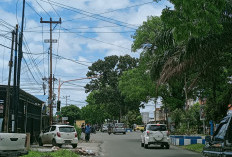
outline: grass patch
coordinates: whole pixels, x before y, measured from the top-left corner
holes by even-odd
[[[29,151],[29,154],[27,155],[22,156],[24,157],[80,157],[79,155],[69,150],[57,150],[59,151],[51,152],[43,152],[33,151]]]
[[[201,153],[203,151],[203,147],[206,145],[202,144],[192,144],[190,145],[182,146],[182,148],[193,151]]]

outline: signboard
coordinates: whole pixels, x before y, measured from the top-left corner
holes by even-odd
[[[62,117],[63,122],[64,121],[68,120],[68,117]]]
[[[50,39],[45,39],[44,42],[46,43],[50,43]],[[52,39],[52,43],[57,43],[58,40],[56,39]]]

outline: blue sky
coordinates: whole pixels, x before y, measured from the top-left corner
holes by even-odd
[[[128,54],[135,57],[139,57],[139,52],[132,53],[130,49],[133,41],[131,37],[135,31],[147,18],[147,16],[160,16],[163,8],[171,5],[168,1],[164,0],[158,3],[147,0],[58,0],[26,0],[24,34],[24,46],[23,51],[28,53],[23,55],[25,59],[22,64],[21,88],[34,95],[43,95],[42,84],[43,84],[42,77],[48,77],[48,54],[49,44],[43,42],[44,39],[49,39],[49,24],[40,24],[40,17],[47,21],[51,18],[55,21],[62,19],[62,25],[53,25],[53,39],[57,39],[58,43],[53,43],[53,71],[56,78],[62,81],[85,77],[89,66],[96,61],[110,55],[123,55]],[[11,41],[8,39],[12,37],[10,33],[17,23],[21,26],[22,4],[22,0],[1,0],[0,5],[0,44],[10,47]],[[62,107],[65,101],[63,97],[69,95],[68,104],[74,104],[80,107],[86,105],[85,100],[87,95],[83,87],[89,80],[79,80],[81,81],[71,82],[73,84],[63,83],[61,90]],[[10,56],[10,51],[7,47],[0,46],[0,84],[7,84],[8,74],[8,63]],[[55,94],[57,94],[58,80],[55,83]],[[47,85],[46,94],[48,88]]]

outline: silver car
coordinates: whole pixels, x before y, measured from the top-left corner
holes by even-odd
[[[146,148],[147,149],[149,145],[153,144],[156,145],[160,145],[162,147],[166,146],[166,149],[169,149],[170,145],[169,144],[169,133],[166,127],[166,125],[162,124],[148,124],[146,127],[146,129],[141,136],[141,146]]]
[[[64,143],[65,145],[69,144],[72,145],[73,148],[76,148],[78,143],[78,139],[76,131],[74,127],[70,125],[53,125],[49,127],[48,128],[41,132],[39,139],[39,145],[42,146],[44,145],[42,144],[53,144],[51,145],[56,146],[61,147]]]
[[[114,135],[115,134],[118,133],[120,133],[126,134],[126,128],[124,123],[115,123],[113,130]]]

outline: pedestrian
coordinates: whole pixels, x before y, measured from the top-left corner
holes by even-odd
[[[87,125],[85,127],[85,140],[88,141],[89,141],[90,137],[91,130],[91,126],[87,123]]]
[[[82,132],[85,133],[85,125],[86,124],[82,123],[81,128]]]

